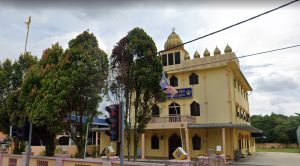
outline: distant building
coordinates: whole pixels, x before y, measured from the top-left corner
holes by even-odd
[[[217,153],[225,154],[227,159],[234,159],[235,154],[235,150],[240,150],[244,156],[255,153],[255,141],[251,134],[263,132],[255,128],[250,125],[250,113],[248,99],[248,92],[252,91],[251,87],[240,69],[239,62],[235,54],[227,44],[223,54],[217,47],[211,54],[206,48],[202,56],[196,51],[193,56],[193,60],[183,45],[174,49],[172,48],[183,43],[180,38],[175,32],[171,32],[163,48],[171,50],[161,53],[162,58],[163,68],[171,85],[177,89],[178,93],[175,97],[174,101],[170,98],[166,101],[153,106],[152,113],[152,118],[147,126],[145,133],[141,136],[139,147],[142,158],[172,158],[173,151],[178,147],[183,146],[188,155],[188,159],[195,158],[199,156],[208,154],[210,149],[217,150]],[[101,140],[100,151],[110,144],[108,136],[101,132]],[[133,156],[133,144],[130,150]],[[135,114],[132,109],[132,116]],[[127,150],[125,145],[125,155]]]

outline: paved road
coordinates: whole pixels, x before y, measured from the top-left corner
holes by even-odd
[[[238,162],[234,162],[229,165],[242,166],[300,166],[300,153],[291,153],[271,152],[258,152],[254,155],[249,157]]]

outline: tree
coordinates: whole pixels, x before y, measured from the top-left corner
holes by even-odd
[[[133,101],[134,113],[134,128],[133,132],[134,138],[134,159],[136,159],[137,154],[137,150],[138,140],[141,133],[143,133],[146,126],[150,119],[150,114],[152,105],[159,99],[161,99],[163,95],[161,91],[160,92],[159,82],[162,70],[162,65],[158,56],[156,56],[156,47],[154,42],[150,36],[140,28],[135,28],[128,32],[127,36],[121,39],[114,49],[112,54],[111,61],[112,67],[117,68],[118,74],[117,72],[116,82],[118,82],[123,89],[126,102],[126,121],[130,121],[129,117],[131,105],[130,103]],[[131,142],[130,139],[130,132],[127,132],[127,143]],[[130,131],[130,127],[131,123],[127,124],[127,131]],[[129,150],[129,143],[127,146]]]
[[[41,60],[29,70],[25,76],[24,81],[22,85],[21,98],[25,106],[27,115],[28,115],[29,119],[34,125],[34,129],[38,131],[45,131],[43,132],[38,132],[41,139],[44,142],[47,156],[53,156],[55,151],[56,141],[56,133],[63,131],[64,126],[63,126],[66,115],[60,108],[64,107],[60,93],[61,89],[57,89],[58,78],[58,74],[57,72],[59,68],[58,63],[63,54],[63,50],[57,42],[50,48],[46,49],[43,53]],[[50,124],[56,124],[54,125],[48,125]]]
[[[86,126],[97,114],[98,105],[102,100],[103,95],[108,93],[107,92],[108,60],[105,52],[99,48],[98,42],[95,36],[91,33],[85,31],[69,42],[69,47],[65,52],[59,63],[59,74],[57,88],[64,89],[62,95],[64,99],[64,107],[61,109],[66,112],[68,117],[75,116],[75,120],[71,118],[67,118],[67,127],[66,129],[69,135],[76,144],[78,151],[78,157],[84,157],[84,150],[86,130]],[[88,118],[88,121],[84,121],[84,116]]]
[[[296,131],[297,127],[300,125],[300,118],[299,114],[297,114],[293,116],[287,116],[279,114],[275,114],[273,113],[270,115],[264,115],[266,116],[259,115],[255,115],[251,116],[251,124],[255,127],[259,129],[263,130],[263,134],[264,134],[266,138],[265,139],[259,138],[258,137],[257,142],[264,143],[282,143],[286,144],[291,143],[297,143]]]
[[[0,114],[0,130],[8,133],[9,129],[9,126],[13,125],[14,126],[20,126],[24,125],[27,118],[26,113],[24,109],[24,105],[20,102],[19,97],[21,85],[25,74],[29,69],[33,65],[37,62],[37,57],[33,56],[28,52],[20,55],[19,59],[13,63],[9,60],[4,61],[0,68],[0,76],[1,84],[0,89],[1,93]],[[15,137],[14,141],[15,147],[14,151],[20,152],[18,148],[19,139]]]

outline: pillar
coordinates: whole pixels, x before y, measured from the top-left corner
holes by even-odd
[[[185,129],[185,138],[186,136],[185,140],[186,138],[186,143],[187,157],[188,160],[191,160],[191,156],[190,153],[191,155],[190,150],[189,135],[189,131],[186,127]]]
[[[145,159],[145,133],[142,133],[141,137],[142,139],[141,144],[142,142],[142,159]]]
[[[226,162],[226,143],[225,136],[226,138],[225,128],[222,128],[222,149],[224,156],[225,164]]]

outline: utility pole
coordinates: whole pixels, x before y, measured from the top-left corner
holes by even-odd
[[[26,149],[26,155],[25,166],[29,166],[29,163],[31,151],[32,130],[32,124],[33,123],[29,122],[30,123],[29,136],[29,137]],[[25,43],[25,47],[24,54],[26,54],[27,50],[27,44],[29,31],[31,20],[31,16],[29,16],[28,21],[24,23],[27,25],[27,30]]]
[[[124,166],[124,130],[125,126],[124,121],[125,117],[124,119],[125,110],[124,112],[125,108],[125,105],[123,101],[121,101],[121,123],[120,121],[121,125],[121,138],[120,153],[120,166]]]
[[[31,21],[31,17],[30,15],[27,22],[23,22],[27,25],[27,30],[25,44],[25,48],[24,55],[27,51],[27,45],[29,30]]]

